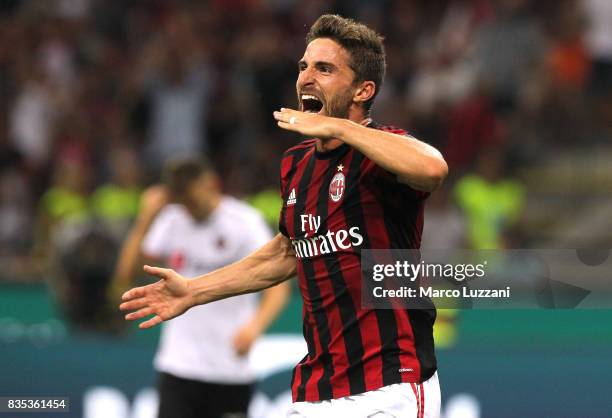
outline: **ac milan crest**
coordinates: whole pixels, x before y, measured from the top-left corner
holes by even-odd
[[[335,174],[330,183],[329,190],[329,196],[332,201],[336,202],[340,201],[343,196],[345,188],[345,176],[341,171]]]

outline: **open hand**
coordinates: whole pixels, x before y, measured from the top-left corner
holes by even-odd
[[[144,266],[145,272],[162,279],[155,283],[131,289],[122,295],[123,302],[120,306],[121,311],[131,311],[125,315],[125,320],[135,320],[152,315],[155,315],[146,321],[139,324],[139,328],[143,329],[152,327],[180,315],[194,305],[189,286],[188,280],[184,278],[173,270],[169,269],[148,266]]]
[[[303,112],[287,108],[281,108],[280,110],[273,113],[274,117],[277,121],[278,126],[284,129],[295,132],[305,136],[314,137],[321,139],[337,138],[338,127],[342,120],[337,118],[327,116],[314,113]]]

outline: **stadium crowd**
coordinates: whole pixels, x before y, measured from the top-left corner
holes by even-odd
[[[376,1],[219,0],[203,1],[5,0],[0,3],[0,257],[5,263],[1,278],[13,280],[41,280],[51,264],[68,271],[75,262],[112,265],[114,242],[119,242],[137,211],[140,190],[157,179],[164,159],[171,155],[207,153],[216,164],[227,192],[242,197],[276,189],[280,154],[292,143],[291,136],[277,128],[271,113],[281,106],[295,107],[295,77],[307,27],[323,12],[334,12],[366,22],[386,36],[388,74],[372,116],[381,123],[395,123],[442,150],[452,171],[447,187],[432,200],[424,245],[431,247],[500,248],[529,240],[528,234],[511,232],[520,221],[527,191],[515,174],[519,168],[538,164],[559,150],[609,142],[612,138],[612,2],[605,0],[496,0]]]

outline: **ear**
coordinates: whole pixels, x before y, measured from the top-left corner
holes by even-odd
[[[376,91],[376,84],[372,81],[362,81],[355,91],[353,98],[353,101],[359,103],[359,104],[364,103],[371,99],[374,95]]]

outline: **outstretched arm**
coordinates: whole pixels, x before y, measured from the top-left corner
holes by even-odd
[[[153,317],[140,324],[139,328],[148,328],[180,315],[191,307],[242,294],[254,292],[271,287],[294,276],[296,272],[296,264],[295,255],[289,239],[279,234],[258,250],[238,262],[191,280],[187,280],[171,269],[145,266],[145,272],[160,278],[158,282],[145,286],[132,289],[123,294],[120,309],[131,312],[126,315],[126,319],[134,320],[153,315]]]

